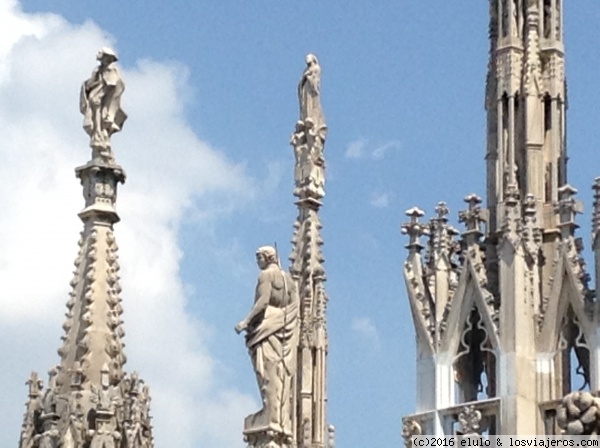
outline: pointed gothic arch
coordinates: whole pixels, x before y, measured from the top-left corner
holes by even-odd
[[[585,298],[581,291],[580,282],[570,265],[568,246],[572,241],[564,242],[560,250],[560,255],[553,274],[554,281],[549,296],[546,300],[546,308],[542,310],[542,323],[538,339],[540,351],[553,354],[554,389],[555,399],[575,390],[583,390],[590,387],[593,366],[590,360],[591,354],[589,344],[594,336],[594,329],[585,308]]]
[[[475,401],[482,398],[490,398],[496,396],[496,355],[499,345],[490,305],[493,298],[491,294],[482,287],[483,280],[477,270],[477,265],[468,254],[459,275],[459,283],[455,293],[445,321],[446,329],[440,342],[440,351],[447,353],[451,356],[453,377],[456,386],[454,396],[455,404]]]

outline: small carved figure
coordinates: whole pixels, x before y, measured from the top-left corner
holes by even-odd
[[[298,196],[300,191],[300,187],[302,186],[304,177],[302,169],[305,163],[305,156],[308,152],[308,148],[306,144],[306,135],[304,131],[304,122],[299,120],[296,124],[296,128],[291,138],[290,143],[294,149],[295,162],[294,177],[296,189],[295,188],[294,194]]]
[[[98,51],[97,58],[100,64],[93,72],[90,78],[83,83],[80,96],[80,110],[84,117],[84,129],[90,136],[90,145],[93,151],[93,158],[99,157],[107,163],[114,162],[110,140],[112,134],[121,130],[127,116],[120,106],[120,99],[125,87],[123,80],[115,64],[118,58],[113,50],[103,47]]]
[[[544,0],[543,13],[543,20],[544,32],[543,34],[546,39],[550,38],[552,29],[551,25],[552,9],[550,0]]]
[[[71,434],[72,440],[72,444],[73,448],[83,448],[84,444],[84,436],[85,432],[84,430],[83,415],[80,413],[71,413],[69,416],[69,430]]]
[[[299,301],[296,285],[292,277],[278,265],[276,249],[267,245],[258,249],[256,253],[257,263],[261,270],[257,284],[254,305],[245,319],[239,322],[235,328],[237,334],[246,330],[246,342],[257,378],[263,404],[263,408],[258,412],[246,418],[245,433],[260,430],[270,431],[292,436],[292,415],[291,396],[293,379],[296,367],[296,353],[298,333],[298,311]]]
[[[327,127],[323,125],[319,128],[315,127],[311,119],[305,120],[307,144],[310,151],[309,159],[310,164],[308,184],[314,188],[310,192],[315,196],[320,198],[324,196],[325,172],[324,174],[325,164],[324,155],[323,153],[325,140],[327,132]]]
[[[42,401],[43,411],[44,414],[52,414],[56,413],[57,399],[57,378],[59,371],[58,365],[51,369],[50,369],[48,373],[49,377],[48,386],[45,393]]]
[[[306,119],[310,118],[317,129],[324,125],[324,118],[321,106],[320,95],[321,69],[315,54],[308,54],[306,57],[306,68],[303,74],[298,87],[298,92],[300,107],[300,120],[306,122]]]
[[[54,428],[53,429],[46,431],[38,437],[38,444],[39,448],[58,448],[59,434],[60,436],[58,429]]]
[[[512,28],[512,36],[516,36],[516,37],[520,36],[520,15],[521,17],[519,6],[519,0],[513,0],[513,8],[511,18],[512,20],[511,24]]]
[[[117,407],[121,405],[121,401],[118,387],[110,386],[110,372],[108,367],[106,364],[102,367],[101,374],[101,389],[99,390],[92,385],[91,390],[93,394],[90,398],[91,401],[96,404],[97,410],[114,415],[117,410]]]
[[[308,118],[304,121],[298,121],[290,142],[294,148],[295,162],[294,178],[296,187],[294,193],[298,197],[302,196],[302,191],[308,197],[322,198],[325,194],[324,188],[325,180],[325,162],[323,153],[325,140],[327,132],[327,127],[323,124],[318,130],[314,125],[312,119]]]
[[[114,430],[105,422],[100,422],[97,420],[98,429],[89,431],[89,434],[92,438],[90,448],[116,448],[120,447],[121,435],[120,433]]]
[[[556,11],[555,24],[555,28],[556,32],[555,39],[559,41],[561,40],[561,23],[562,19],[561,14],[561,0],[557,0],[556,3]]]
[[[508,35],[508,4],[507,0],[502,0],[502,18],[501,22],[502,32],[502,36],[505,37]]]

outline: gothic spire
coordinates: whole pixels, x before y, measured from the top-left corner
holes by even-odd
[[[298,284],[300,299],[300,334],[297,375],[297,398],[295,422],[298,448],[321,447],[327,443],[326,394],[326,380],[328,343],[326,314],[328,298],[325,289],[325,279],[324,259],[321,249],[323,242],[321,231],[322,227],[318,213],[325,195],[325,166],[324,147],[327,134],[327,129],[321,105],[321,68],[315,55],[309,53],[306,57],[306,67],[298,87],[300,115],[290,142],[294,149],[295,161],[295,185],[294,194],[297,198],[298,216],[294,225],[293,248],[290,257],[291,263],[290,272]]]
[[[31,448],[35,446],[67,446],[77,448],[88,446],[112,446],[125,440],[128,446],[152,446],[152,430],[149,414],[149,390],[135,373],[129,376],[123,371],[126,360],[123,341],[124,332],[121,317],[123,312],[119,279],[118,247],[112,226],[119,221],[116,206],[118,184],[125,182],[125,172],[115,161],[110,139],[111,135],[121,129],[126,116],[119,105],[124,84],[115,65],[118,56],[111,50],[103,47],[97,57],[100,64],[81,88],[81,110],[84,115],[84,127],[91,136],[92,160],[74,171],[82,183],[85,205],[79,216],[83,224],[67,308],[62,344],[58,351],[60,358],[59,364],[50,370],[50,380],[44,392],[36,373],[29,380],[30,394],[19,448]]]

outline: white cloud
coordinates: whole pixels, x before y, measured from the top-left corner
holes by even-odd
[[[378,208],[384,208],[388,206],[390,198],[388,193],[374,193],[371,198],[370,203],[373,207]]]
[[[378,160],[382,159],[391,151],[400,149],[400,142],[393,140],[394,141],[389,141],[375,148],[372,152],[372,158]]]
[[[367,141],[363,139],[359,139],[350,143],[347,148],[345,153],[345,157],[351,159],[358,159],[363,157],[365,148],[367,143]]]
[[[190,448],[198,446],[225,447],[243,446],[240,435],[242,418],[257,407],[250,397],[219,381],[217,362],[207,350],[203,325],[186,314],[186,292],[179,273],[182,251],[178,244],[178,231],[185,212],[198,197],[208,192],[219,199],[207,214],[218,215],[253,197],[258,185],[239,167],[197,137],[185,121],[183,93],[187,87],[185,67],[145,60],[130,68],[122,68],[127,86],[122,105],[130,117],[122,133],[113,138],[117,160],[127,171],[128,181],[120,190],[118,206],[123,222],[116,226],[122,266],[128,368],[139,370],[152,389],[156,446]],[[0,446],[14,445],[18,437],[27,391],[23,384],[32,368],[44,373],[57,359],[61,319],[56,310],[64,306],[81,223],[76,216],[84,203],[72,168],[85,163],[90,154],[78,109],[79,84],[90,75],[98,47],[115,44],[95,24],[72,25],[57,15],[25,15],[14,1],[0,0],[0,154],[0,178],[5,186],[0,191],[0,284],[4,293],[0,295],[0,357],[4,363],[0,373]]]
[[[349,159],[360,159],[366,157],[376,160],[382,160],[390,152],[401,148],[400,142],[396,140],[391,140],[377,146],[366,139],[359,139],[350,143],[347,148],[344,156]]]
[[[372,322],[370,318],[366,317],[359,317],[352,320],[351,328],[355,332],[362,338],[374,346],[379,347],[380,342],[378,329]]]

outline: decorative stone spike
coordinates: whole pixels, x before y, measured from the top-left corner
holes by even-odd
[[[459,222],[464,223],[466,227],[466,230],[463,234],[464,239],[467,246],[478,242],[481,235],[480,225],[489,221],[488,211],[479,207],[482,201],[480,197],[475,194],[470,194],[463,199],[468,205],[468,209],[463,211],[459,212]]]
[[[405,212],[405,215],[409,217],[410,221],[402,224],[401,232],[409,236],[409,243],[406,247],[411,252],[418,252],[424,248],[420,243],[420,237],[431,234],[427,226],[419,221],[426,213],[417,207],[413,207]]]
[[[581,202],[576,200],[575,197],[577,190],[570,185],[566,184],[558,190],[559,194],[559,200],[555,207],[555,212],[558,213],[560,221],[559,226],[561,230],[563,238],[573,234],[575,230],[579,227],[576,223],[576,214],[583,212],[583,206]]]
[[[448,220],[449,210],[445,202],[439,202],[435,210],[437,215],[437,217],[431,219],[430,229],[432,248],[434,251],[443,252],[448,251],[452,245],[452,238],[459,233],[456,229],[448,225]]]

